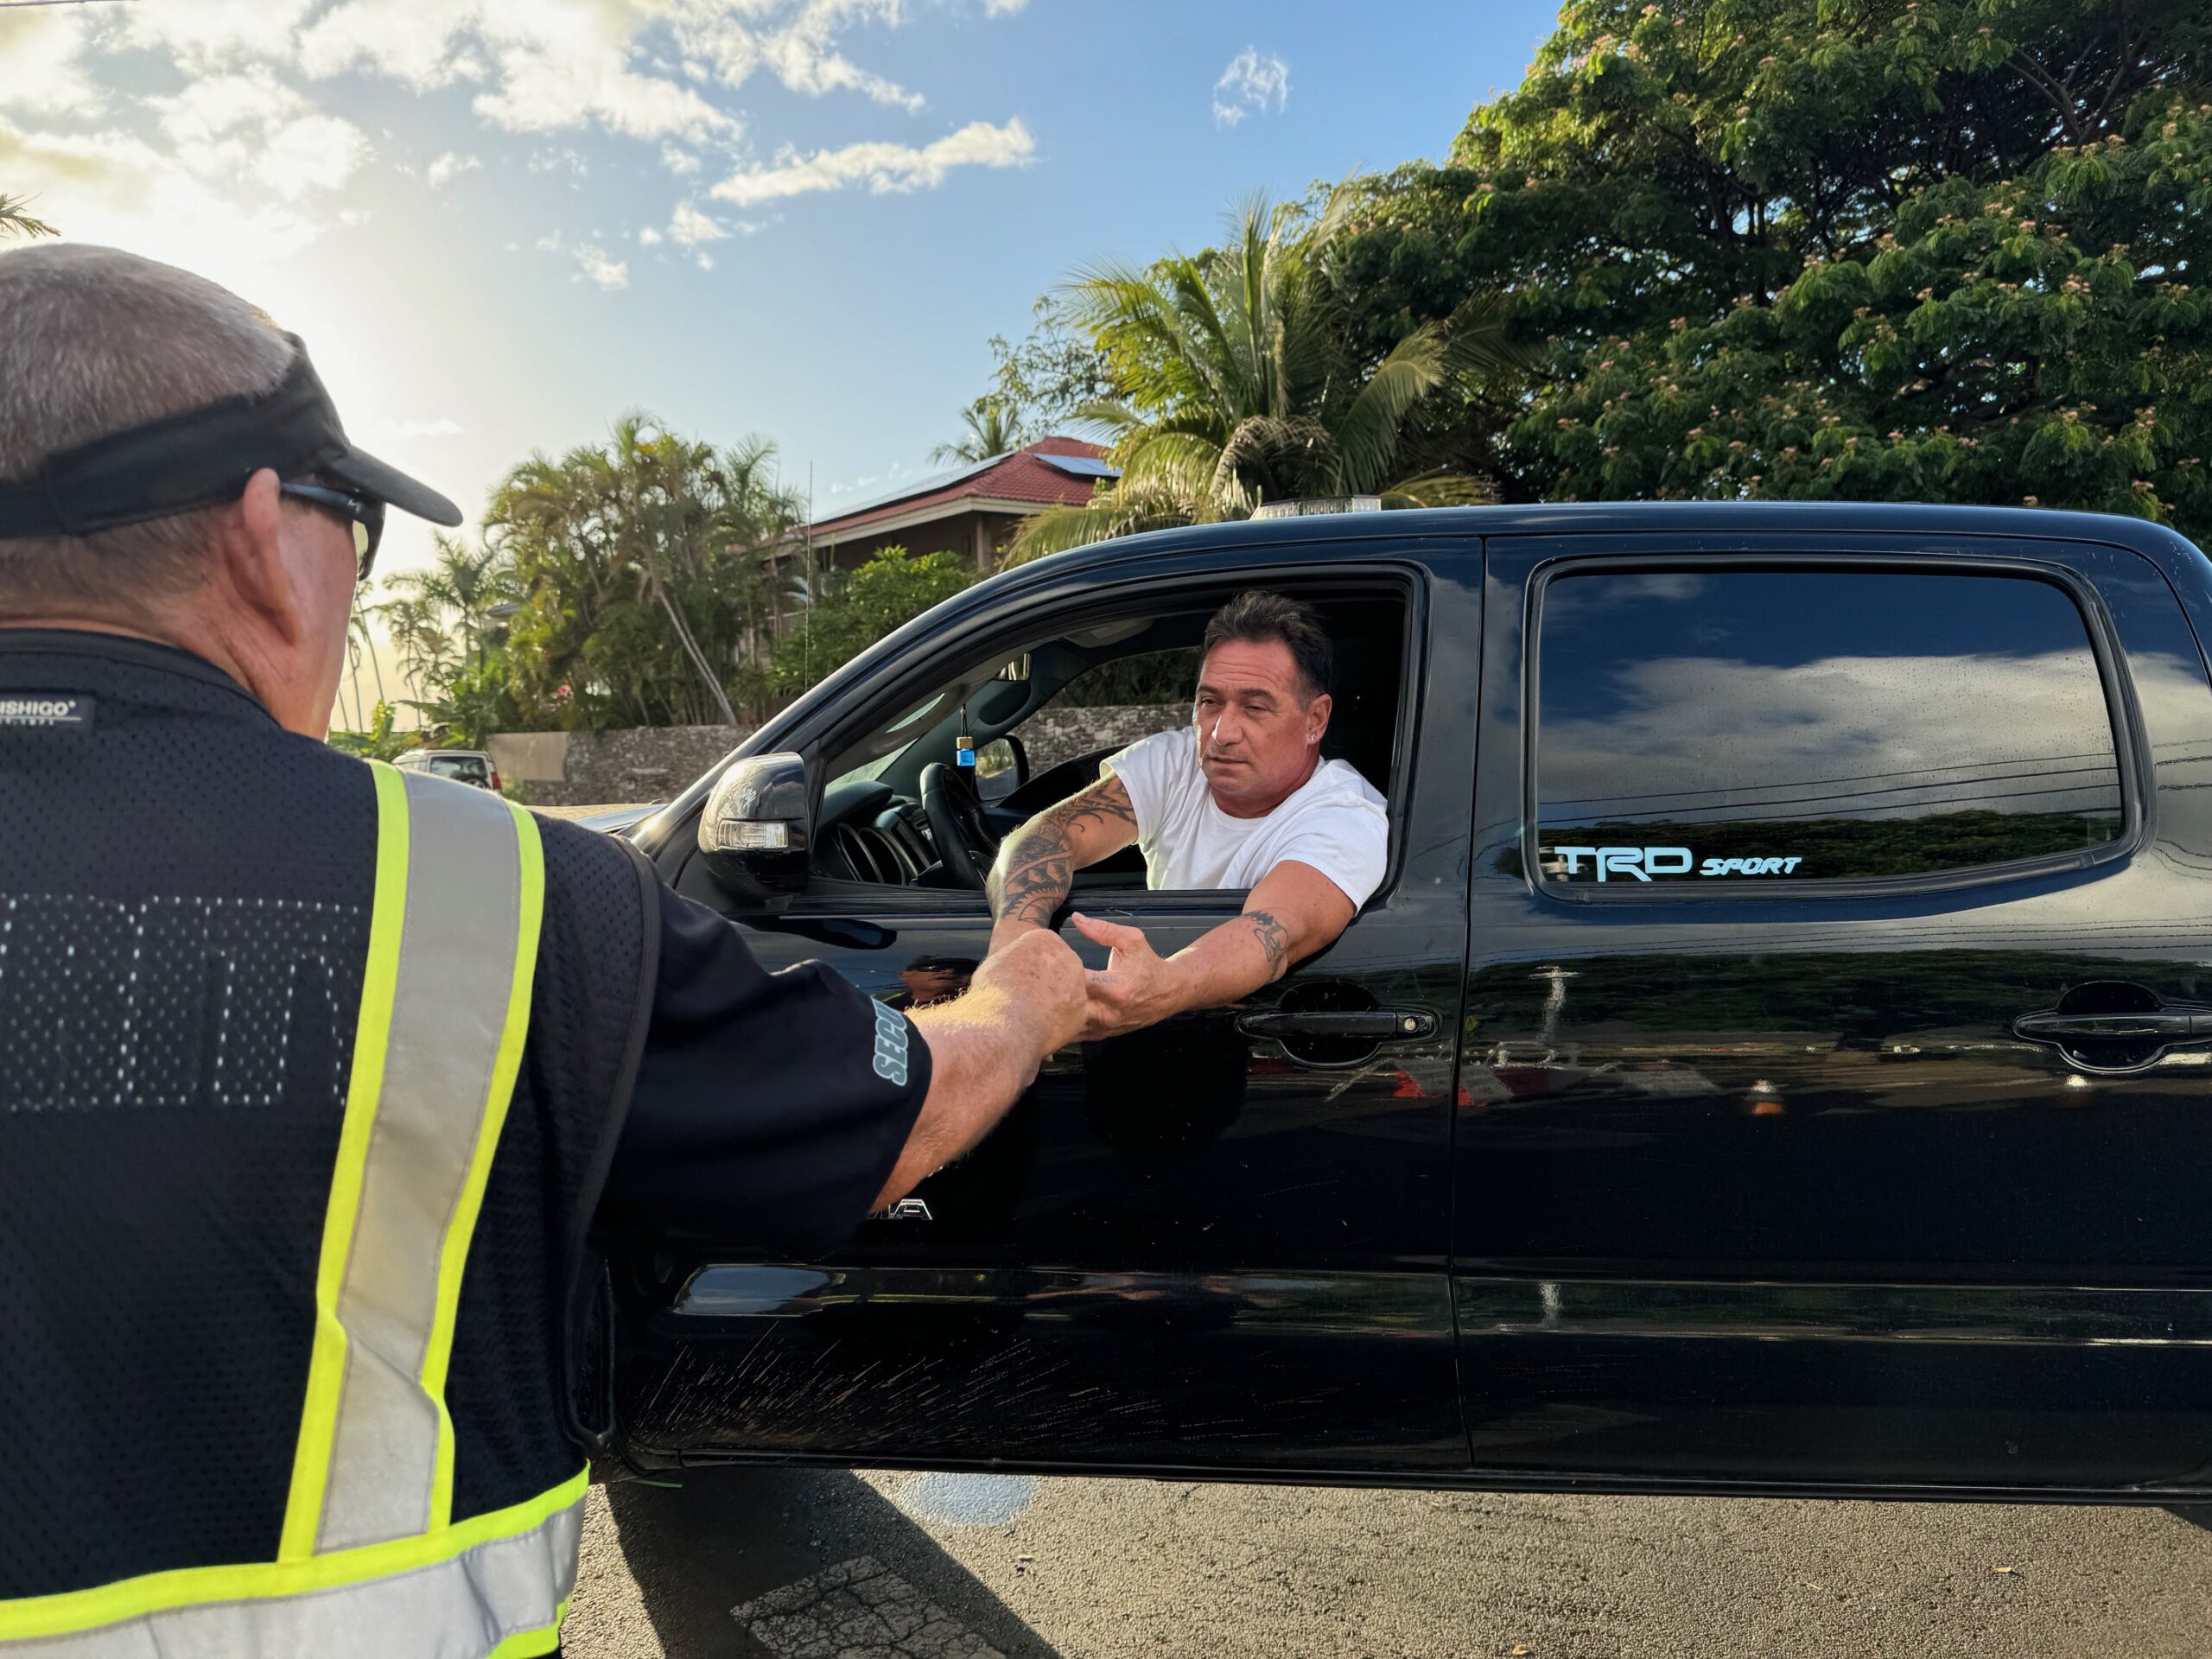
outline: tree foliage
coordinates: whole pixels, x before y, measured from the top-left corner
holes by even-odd
[[[1465,371],[1511,369],[1495,304],[1486,295],[1468,295],[1448,317],[1410,325],[1373,364],[1359,364],[1348,348],[1352,298],[1338,269],[1338,249],[1352,225],[1357,191],[1337,190],[1314,214],[1256,197],[1230,218],[1225,245],[1198,255],[1173,254],[1145,268],[1109,261],[1084,270],[1067,289],[1069,314],[1102,353],[1116,394],[1084,405],[1082,416],[1109,434],[1122,476],[1087,506],[1050,510],[1027,522],[1014,546],[1017,558],[1153,525],[1240,518],[1267,500],[1373,493],[1414,505],[1480,499],[1473,480],[1442,471],[1409,477],[1402,470],[1401,434],[1420,400]]]
[[[512,472],[495,493],[486,519],[486,537],[510,567],[522,598],[509,633],[509,686],[529,724],[572,728],[735,721],[740,706],[756,711],[769,686],[763,657],[788,598],[777,577],[780,547],[804,515],[801,501],[776,480],[774,446],[757,437],[728,450],[678,437],[643,415],[618,421],[607,444],[582,446],[556,459],[538,454]]]
[[[2212,407],[2200,280],[2212,193],[2212,111],[2205,105],[2212,10],[2178,0],[1722,0],[1669,5],[1573,0],[1521,87],[1476,110],[1445,168],[1410,168],[1375,184],[1346,259],[1368,279],[1369,345],[1487,286],[1509,293],[1513,329],[1542,354],[1531,396],[1468,411],[1507,494],[1561,499],[1787,497],[2030,503],[2142,513],[2202,537],[2212,525],[2202,478]]]
[[[931,454],[932,461],[939,462],[982,462],[1009,453],[1021,445],[1014,408],[1001,397],[988,394],[975,399],[961,412],[965,433],[957,440],[936,446]]]
[[[902,546],[885,548],[852,571],[832,574],[826,594],[784,635],[773,658],[774,683],[779,691],[793,695],[816,683],[877,640],[967,587],[976,575],[970,563],[955,551],[912,555]]]

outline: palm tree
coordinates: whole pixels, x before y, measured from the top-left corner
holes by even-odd
[[[932,461],[981,462],[1010,453],[1020,444],[1019,413],[1005,397],[988,394],[974,399],[960,414],[967,434],[957,442],[938,444],[931,452]]]
[[[385,601],[375,608],[400,655],[410,681],[417,691],[429,692],[450,677],[456,667],[454,643],[440,603],[422,598],[401,597]]]
[[[1109,436],[1122,476],[1086,505],[1050,508],[1024,522],[1008,563],[1140,529],[1245,517],[1265,500],[1376,493],[1387,505],[1445,505],[1486,498],[1480,480],[1448,471],[1397,476],[1399,435],[1421,398],[1465,372],[1511,373],[1522,358],[1505,340],[1501,304],[1478,295],[1446,321],[1413,327],[1372,371],[1362,376],[1344,346],[1345,299],[1334,272],[1334,255],[1351,226],[1352,194],[1341,188],[1311,224],[1290,207],[1255,198],[1231,218],[1228,245],[1200,256],[1172,255],[1147,269],[1111,262],[1082,271],[1068,289],[1071,315],[1104,352],[1121,396],[1085,404],[1078,416]]]
[[[433,532],[435,560],[428,569],[396,572],[387,579],[386,587],[435,610],[454,612],[461,633],[463,661],[474,663],[490,607],[511,596],[502,554],[489,543],[472,547],[460,538]]]
[[[49,224],[30,215],[26,210],[27,198],[0,194],[0,238],[11,234],[29,238],[57,235],[58,232]]]
[[[382,677],[380,660],[376,650],[368,620],[369,611],[359,601],[365,594],[357,594],[357,602],[349,617],[349,636],[370,660],[380,704],[389,701]]]

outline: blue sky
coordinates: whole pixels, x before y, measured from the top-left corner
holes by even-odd
[[[1295,195],[1313,181],[1443,152],[1478,98],[1517,82],[1556,10],[1543,3],[1366,6],[1220,0],[1076,5],[1070,0],[96,0],[96,3],[0,10],[0,193],[25,194],[65,232],[188,264],[231,285],[305,336],[355,435],[477,510],[500,473],[530,451],[592,440],[620,410],[645,408],[687,434],[721,441],[766,433],[824,512],[927,469],[931,445],[957,435],[958,408],[986,386],[988,335],[1024,332],[1033,300],[1085,259],[1205,245],[1228,205],[1255,189]],[[399,567],[427,555],[427,536],[397,527],[387,556]]]

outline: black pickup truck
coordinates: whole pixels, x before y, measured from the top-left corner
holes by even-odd
[[[1331,745],[1389,798],[1389,878],[1338,942],[1253,1001],[1060,1054],[986,1145],[818,1262],[766,1262],[710,1244],[617,1252],[613,1399],[627,1455],[645,1464],[759,1459],[1502,1488],[2172,1501],[2212,1497],[2212,564],[2181,537],[2145,522],[2041,512],[1886,506],[1618,505],[1319,516],[1148,535],[1007,571],[883,639],[632,832],[671,884],[739,919],[771,965],[816,956],[899,1006],[956,991],[989,925],[977,878],[1006,828],[1093,779],[1103,754],[1173,724],[1204,618],[1236,589],[1262,585],[1318,602],[1335,632],[1340,666]],[[1149,892],[1127,857],[1079,878],[1077,905],[1144,927],[1164,955],[1237,910],[1236,892]]]

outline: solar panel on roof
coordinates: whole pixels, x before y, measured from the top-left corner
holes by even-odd
[[[1086,456],[1039,454],[1034,458],[1071,476],[1084,478],[1119,478],[1120,469],[1103,459]]]

